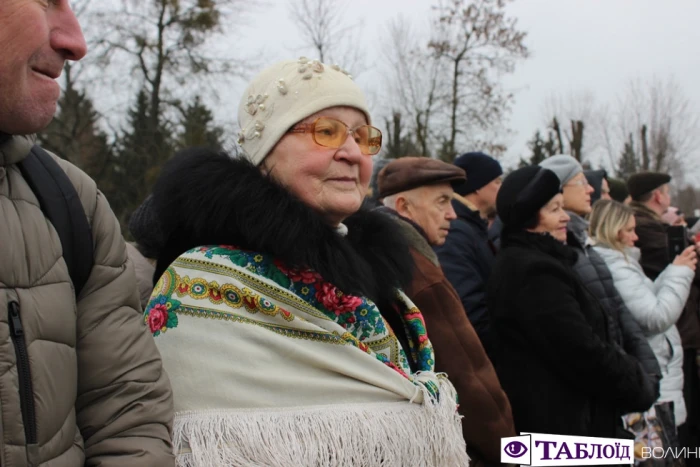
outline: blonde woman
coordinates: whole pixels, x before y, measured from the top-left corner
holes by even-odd
[[[615,201],[601,200],[594,206],[590,221],[590,234],[595,244],[594,248],[606,262],[612,274],[615,285],[628,308],[643,329],[661,367],[662,375],[659,402],[673,401],[676,426],[684,423],[687,415],[683,395],[683,352],[680,336],[675,324],[682,312],[689,293],[697,261],[694,247],[687,248],[653,281],[646,276],[639,262],[641,252],[634,246],[637,239],[634,213],[632,209]]]

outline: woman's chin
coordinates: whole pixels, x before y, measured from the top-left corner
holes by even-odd
[[[556,232],[552,232],[552,236],[557,240],[560,242],[565,243],[566,243],[567,239],[566,232],[563,233],[559,231],[554,231]]]
[[[342,222],[345,218],[349,217],[355,213],[360,209],[362,203],[362,199],[358,194],[352,195],[338,196],[331,202],[322,207],[321,211],[330,219],[332,218],[336,223]]]

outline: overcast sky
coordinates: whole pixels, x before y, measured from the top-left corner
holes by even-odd
[[[517,18],[519,27],[527,33],[526,43],[531,52],[531,57],[519,63],[514,74],[505,79],[505,84],[515,92],[515,102],[509,125],[512,133],[507,139],[509,148],[503,161],[506,165],[513,165],[521,155],[527,154],[526,143],[537,128],[544,128],[546,100],[553,95],[565,96],[587,92],[597,103],[614,105],[630,80],[674,77],[680,83],[696,109],[700,110],[700,54],[697,49],[700,44],[700,0],[673,0],[665,2],[653,0],[517,0],[508,7],[508,11]],[[430,14],[430,0],[353,0],[347,14],[349,24],[360,18],[363,22],[361,47],[367,52],[366,70],[358,78],[359,84],[372,93],[376,77],[373,72],[381,58],[378,51],[383,45],[381,38],[390,19],[402,14],[422,26]],[[310,52],[301,48],[301,39],[289,14],[287,0],[268,0],[268,4],[251,17],[236,44],[246,50],[262,49],[267,63]],[[243,89],[243,84],[231,89],[231,98],[237,101]],[[375,114],[383,110],[374,108]]]
[[[501,161],[507,166],[514,166],[520,157],[528,154],[526,143],[537,128],[545,128],[545,105],[550,97],[587,94],[589,100],[614,107],[630,80],[674,77],[692,101],[695,112],[700,113],[700,54],[697,49],[700,44],[700,0],[517,0],[508,6],[508,12],[518,20],[518,27],[527,33],[526,42],[532,56],[518,63],[514,73],[504,80],[507,88],[515,93],[513,111],[507,126],[513,132],[505,138],[509,150]],[[377,87],[383,41],[389,21],[401,14],[418,26],[426,27],[431,14],[431,0],[350,0],[347,15],[348,24],[362,23],[357,47],[366,57],[357,82],[369,93],[374,119],[388,115],[388,109],[380,108],[382,90]],[[260,63],[249,64],[247,72],[251,77],[262,68],[278,60],[313,54],[312,49],[303,49],[303,41],[291,17],[288,0],[264,0],[265,4],[244,20],[245,25],[236,25],[237,37],[218,39],[216,46],[229,49],[236,55],[254,55]],[[220,99],[212,104],[218,121],[228,127],[235,125],[238,101],[245,87],[244,81],[220,87]],[[607,158],[586,146],[593,165],[608,164]],[[114,95],[111,105],[123,108],[132,103]],[[700,185],[700,171],[693,162],[691,182]],[[591,143],[588,133],[584,132],[584,143]],[[463,153],[475,148],[457,148]],[[700,158],[700,149],[690,159]]]

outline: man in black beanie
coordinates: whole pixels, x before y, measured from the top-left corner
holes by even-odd
[[[668,245],[668,225],[660,218],[668,209],[671,203],[671,196],[669,192],[670,175],[656,172],[646,172],[631,175],[627,183],[629,193],[632,199],[630,206],[635,210],[636,232],[639,238],[635,245],[641,250],[640,262],[647,276],[653,280],[675,259],[670,256]],[[690,294],[683,312],[676,325],[680,333],[684,350],[684,397],[688,414],[686,422],[678,428],[681,446],[697,446],[700,439],[700,381],[698,360],[700,351],[700,275],[697,271],[691,287]],[[700,465],[700,459],[687,459],[687,467]]]
[[[489,337],[489,321],[485,298],[485,288],[491,273],[495,258],[496,248],[489,239],[487,218],[496,208],[496,199],[501,183],[503,172],[501,166],[497,160],[481,152],[473,152],[461,155],[455,159],[454,164],[466,172],[468,180],[455,187],[453,206],[458,218],[452,222],[445,244],[435,249],[446,277],[457,291],[463,306],[486,351],[490,353],[492,344]]]

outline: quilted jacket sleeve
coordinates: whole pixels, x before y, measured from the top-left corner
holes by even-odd
[[[626,259],[621,256],[608,263],[617,288],[622,298],[635,319],[647,335],[656,335],[666,331],[677,322],[682,312],[689,294],[693,273],[691,269],[683,266],[670,265],[665,268],[653,283],[648,279],[639,265],[633,258]]]
[[[661,370],[655,355],[646,338],[643,331],[629,310],[624,304],[620,298],[621,305],[619,308],[619,325],[622,335],[625,352],[637,358],[642,365],[646,373],[652,378],[658,389],[658,384],[661,378]]]
[[[125,466],[136,467],[173,466],[175,462],[172,450],[170,432],[173,414],[173,399],[169,381],[163,369],[159,353],[142,317],[133,266],[127,259],[125,244],[121,235],[120,227],[105,198],[95,187],[94,182],[73,166],[62,164],[78,191],[92,227],[94,247],[94,266],[89,278],[78,299],[77,351],[79,380],[76,407],[78,425],[85,442],[85,467],[110,467]]]

